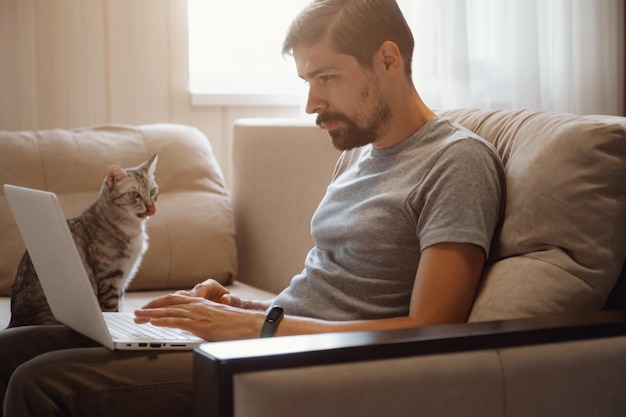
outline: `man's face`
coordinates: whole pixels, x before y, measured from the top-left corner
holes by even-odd
[[[354,57],[335,52],[326,38],[325,39],[311,46],[301,45],[296,47],[293,52],[299,76],[309,84],[309,91],[306,110],[309,114],[318,113],[316,122],[322,128],[327,130],[335,147],[341,150],[347,150],[375,142],[384,132],[391,117],[391,110],[388,102],[382,92],[374,70],[363,68]]]

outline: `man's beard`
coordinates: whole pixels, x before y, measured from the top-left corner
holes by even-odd
[[[361,94],[362,98],[371,100],[378,104],[372,113],[366,126],[362,128],[342,113],[334,112],[323,112],[318,115],[316,121],[317,125],[323,128],[327,122],[340,122],[342,125],[328,132],[331,137],[333,145],[339,150],[343,151],[366,145],[372,143],[378,138],[383,127],[387,125],[391,117],[391,108],[387,101],[383,100],[382,95],[377,87],[376,83],[369,83]],[[375,99],[368,97],[372,92],[372,86],[375,94]]]

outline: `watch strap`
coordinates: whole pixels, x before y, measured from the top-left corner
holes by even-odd
[[[278,325],[282,319],[284,314],[284,310],[279,306],[273,306],[268,312],[265,318],[263,325],[261,334],[261,338],[273,337],[277,329]]]

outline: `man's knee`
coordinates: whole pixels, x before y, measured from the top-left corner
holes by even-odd
[[[63,385],[60,377],[63,371],[62,367],[53,363],[47,363],[41,356],[22,364],[15,370],[9,382],[6,394],[4,407],[6,416],[20,416],[53,415],[61,409],[65,408],[61,402],[66,397],[63,393]]]

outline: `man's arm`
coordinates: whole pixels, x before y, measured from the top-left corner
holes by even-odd
[[[304,333],[315,333],[349,331],[365,331],[386,330],[444,324],[465,322],[471,309],[482,272],[485,256],[483,249],[477,245],[456,243],[440,243],[427,248],[422,253],[416,276],[411,299],[409,316],[375,320],[364,320],[344,322],[330,322],[308,319],[286,317],[279,327],[276,335],[297,334],[298,330]]]
[[[485,254],[482,248],[474,244],[440,243],[424,250],[420,261],[412,294],[410,316],[417,318],[425,325],[443,324],[467,321],[482,273],[485,260]]]
[[[387,330],[450,323],[465,322],[470,311],[481,274],[485,258],[483,249],[473,244],[443,243],[426,248],[422,253],[412,293],[409,316],[372,320],[341,321],[337,322],[291,316],[285,316],[279,325],[276,336],[333,332]],[[192,297],[180,294],[162,297],[149,303],[142,309],[135,312],[140,322],[149,321],[155,325],[182,328],[208,340],[227,340],[253,338],[259,337],[265,312],[258,310],[243,309],[235,303],[228,305],[207,297]],[[228,293],[220,295],[219,300]]]

